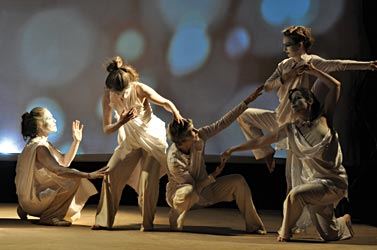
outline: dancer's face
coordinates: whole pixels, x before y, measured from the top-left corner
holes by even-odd
[[[44,114],[43,124],[40,129],[40,131],[44,133],[44,135],[47,135],[52,132],[56,132],[57,131],[56,120],[53,116],[49,110],[45,109]]]
[[[302,44],[300,43],[295,43],[292,38],[285,36],[283,36],[283,51],[286,53],[288,57],[297,57],[301,56],[302,53],[301,48]]]
[[[291,101],[291,107],[295,114],[296,113],[301,113],[307,110],[308,110],[309,107],[311,103],[310,100],[308,100],[304,97],[300,91],[296,91],[292,93],[290,103]]]
[[[199,139],[198,132],[193,130],[192,130],[190,135],[184,138],[184,140],[178,145],[177,146],[181,151],[188,154],[188,152],[189,154],[194,143],[198,141]]]

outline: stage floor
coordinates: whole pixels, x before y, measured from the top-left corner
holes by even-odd
[[[322,242],[315,232],[314,228],[310,228],[307,233],[294,236],[295,242],[276,242],[276,232],[281,222],[281,216],[279,211],[258,211],[268,231],[268,235],[245,234],[244,229],[244,222],[237,209],[209,208],[190,211],[185,222],[184,232],[170,232],[168,224],[168,207],[159,207],[155,218],[155,232],[139,232],[141,216],[136,206],[121,206],[115,221],[115,228],[111,231],[93,231],[89,228],[94,222],[96,206],[92,205],[86,206],[83,210],[81,218],[70,227],[55,227],[38,225],[36,218],[31,217],[27,222],[19,220],[16,213],[16,204],[0,204],[0,250],[10,249],[14,250],[35,249],[71,250],[76,249],[84,250],[89,249],[150,249],[156,250],[160,249],[189,250],[199,249],[232,250],[252,249],[257,250],[281,249],[292,250],[301,249],[341,250],[353,249],[357,250],[368,249],[377,249],[377,227],[353,223],[355,237],[349,240],[326,243]]]

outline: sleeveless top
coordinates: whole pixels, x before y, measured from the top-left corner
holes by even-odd
[[[131,82],[129,87],[126,90],[123,97],[122,97],[110,91],[110,106],[115,110],[115,117],[118,121],[123,110],[129,111],[133,107],[135,107],[137,111],[137,116],[136,118],[125,123],[118,131],[118,147],[114,150],[119,150],[122,152],[121,157],[124,157],[133,150],[141,148],[156,159],[160,164],[160,177],[166,174],[167,165],[165,152],[168,145],[167,142],[165,124],[162,120],[155,116],[149,103],[142,103],[137,95],[136,87],[142,83],[136,82]],[[140,162],[131,176],[128,184],[137,191],[139,175],[141,171]]]

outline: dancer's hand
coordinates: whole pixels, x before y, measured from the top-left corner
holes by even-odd
[[[102,168],[93,172],[89,173],[88,174],[88,179],[90,179],[103,178],[107,172],[108,172],[109,168],[110,167],[106,166]]]
[[[137,111],[135,107],[132,107],[128,112],[124,109],[120,116],[120,117],[119,121],[122,125],[135,118],[138,116]]]
[[[262,94],[263,93],[261,93],[264,87],[264,85],[260,85],[262,86],[258,86],[254,91],[254,92],[249,95],[244,101],[244,102],[247,106],[248,104],[256,99],[258,99],[256,98]]]
[[[84,125],[83,127],[82,123],[80,126],[80,121],[78,120],[76,120],[72,122],[72,134],[73,140],[77,142],[81,142],[82,138],[82,133]]]
[[[299,66],[292,69],[288,72],[282,75],[281,80],[282,78],[283,84],[287,81],[291,79],[293,79],[299,76],[300,76],[305,73],[305,69],[307,68],[306,64]]]
[[[216,167],[215,171],[210,174],[214,177],[212,178],[216,178],[223,170],[225,166],[225,164],[220,164],[220,165]]]
[[[186,119],[181,116],[179,112],[174,112],[173,115],[173,119],[177,121],[179,125],[180,124],[183,124]]]
[[[229,159],[231,155],[232,152],[230,148],[227,149],[227,150],[222,153],[221,158],[221,165],[224,165],[225,167],[225,164]]]

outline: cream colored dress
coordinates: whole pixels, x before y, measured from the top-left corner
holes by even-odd
[[[290,188],[286,199],[284,203],[284,216],[282,226],[279,232],[280,236],[284,238],[291,238],[292,230],[297,224],[305,224],[300,226],[304,226],[313,223],[319,233],[324,240],[340,240],[352,237],[352,233],[350,227],[346,222],[343,217],[336,219],[334,213],[334,207],[342,198],[347,196],[347,186],[348,188],[347,175],[345,169],[342,165],[342,154],[338,139],[337,133],[333,130],[329,129],[320,141],[314,145],[310,145],[306,138],[317,129],[318,124],[318,120],[313,122],[313,128],[304,135],[300,131],[295,124],[290,124],[287,128],[287,133],[292,156],[290,176],[287,176],[287,181]]]
[[[153,229],[153,222],[157,204],[159,192],[159,178],[166,174],[167,164],[166,156],[165,152],[167,147],[165,123],[153,114],[149,102],[142,103],[138,98],[136,87],[142,83],[136,82],[131,82],[129,87],[122,97],[110,91],[110,106],[115,112],[115,118],[119,119],[120,115],[124,110],[128,111],[134,106],[137,111],[137,117],[129,121],[119,128],[118,135],[118,145],[108,163],[109,170],[103,181],[100,201],[97,210],[96,220],[95,224],[100,226],[112,228],[119,205],[123,190],[126,185],[130,185],[138,194],[138,202],[141,209],[142,219],[141,230],[149,230]]]
[[[121,151],[120,157],[123,158],[132,151],[137,148],[141,148],[156,159],[161,164],[159,174],[160,178],[167,173],[166,153],[165,155],[168,144],[167,144],[165,123],[163,121],[153,114],[152,109],[149,103],[146,107],[140,101],[137,95],[136,87],[140,82],[132,82],[124,95],[123,99],[121,99],[114,93],[110,91],[110,106],[115,110],[115,117],[118,121],[120,115],[124,109],[128,111],[133,107],[136,108],[138,116],[133,120],[128,122],[121,127],[118,132],[118,141],[119,145],[114,151]],[[141,169],[140,162],[134,170],[127,184],[134,188],[138,193],[138,182]]]
[[[47,140],[36,137],[29,142],[18,157],[16,168],[16,173],[15,182],[19,205],[22,207],[25,212],[31,215],[39,217],[45,221],[55,218],[64,219],[69,221],[73,221],[80,218],[80,212],[85,204],[89,197],[97,193],[97,191],[94,186],[89,180],[81,178],[70,178],[58,176],[53,172],[46,168],[39,168],[36,162],[36,149],[40,146],[46,147],[55,158],[53,147]]]

